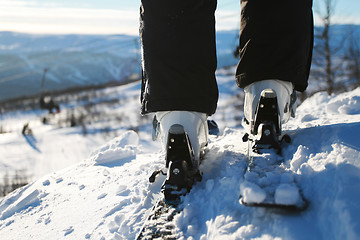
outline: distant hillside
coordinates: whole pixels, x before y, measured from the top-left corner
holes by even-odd
[[[42,86],[42,80],[45,68],[47,69],[46,78],[44,85],[45,90],[61,89],[78,86],[87,85],[94,85],[109,82],[120,82],[126,80],[131,74],[139,72],[139,43],[137,37],[120,35],[106,36],[84,35],[33,35],[8,32],[0,32],[0,100],[26,95],[30,95],[41,92]]]
[[[79,86],[100,85],[108,83],[121,83],[135,78],[139,79],[141,74],[140,63],[140,42],[138,36],[115,35],[36,35],[8,32],[0,32],[0,101],[16,98],[21,96],[39,94],[42,90],[42,79],[46,68],[46,79],[43,85],[43,90],[61,90]],[[235,65],[239,61],[232,55],[238,44],[238,30],[217,32],[217,46],[218,68]],[[331,27],[332,45],[346,47],[348,36],[351,31],[360,36],[360,25],[335,25]],[[316,34],[321,32],[321,28],[316,28]]]
[[[138,36],[115,35],[36,35],[8,32],[0,32],[0,101],[25,95],[33,95],[41,92],[44,69],[47,69],[44,90],[56,90],[82,86],[103,84],[110,82],[122,82],[127,81],[131,78],[140,78],[140,42]],[[232,31],[218,32],[218,64],[220,67],[230,65],[234,65],[238,61],[231,55],[237,43],[237,31]]]

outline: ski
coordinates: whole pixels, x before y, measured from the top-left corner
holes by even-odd
[[[305,198],[298,183],[296,174],[285,168],[283,157],[273,150],[264,150],[260,153],[252,152],[250,158],[248,158],[248,166],[244,175],[244,180],[241,184],[240,189],[241,193],[239,199],[241,205],[253,207],[260,207],[282,209],[290,211],[302,211],[306,209],[308,205],[308,202]]]
[[[156,179],[157,175],[162,174],[167,176],[162,186],[161,195],[154,205],[141,230],[136,239],[154,239],[158,238],[165,239],[179,239],[174,232],[175,225],[172,222],[175,216],[182,211],[182,201],[185,196],[191,189],[194,183],[201,180],[202,176],[194,158],[194,152],[185,129],[181,125],[175,124],[170,128],[167,141],[166,165],[167,171],[163,170],[164,169],[154,171],[149,180],[152,184]],[[211,135],[219,135],[219,128],[215,121],[209,119],[207,122],[209,133]],[[156,139],[158,135],[158,123],[155,118],[153,122],[154,129],[153,134],[153,139]],[[204,156],[206,151],[202,151],[200,161]]]
[[[277,98],[276,93],[271,89],[265,89],[261,94],[255,114],[255,120],[248,124],[250,127],[250,133],[244,134],[243,141],[248,143],[247,159],[248,165],[244,174],[244,181],[241,183],[239,200],[240,204],[247,206],[285,209],[290,210],[304,210],[308,206],[308,202],[304,197],[298,183],[296,174],[287,169],[284,165],[284,159],[281,154],[283,143],[291,143],[291,138],[286,134],[281,137],[281,123]]]
[[[172,222],[174,216],[182,211],[181,207],[180,202],[167,202],[162,195],[151,210],[150,214],[147,218],[145,223],[141,230],[136,239],[138,240],[147,239],[177,239],[177,237],[173,231],[175,226]]]
[[[194,151],[191,145],[188,134],[183,126],[178,124],[176,124],[171,126],[168,135],[166,150],[166,166],[167,170],[166,175],[167,176],[162,186],[161,196],[152,209],[151,212],[137,238],[138,239],[154,239],[158,238],[167,239],[176,239],[172,230],[174,229],[174,225],[171,223],[175,215],[181,212],[181,198],[189,192],[193,184],[197,181],[201,181],[201,173],[199,172],[197,163],[195,160]],[[154,182],[159,173],[165,174],[163,170],[156,170],[149,179],[150,182]]]

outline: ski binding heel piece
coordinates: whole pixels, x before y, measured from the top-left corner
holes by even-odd
[[[274,124],[276,133],[279,135],[281,134],[280,117],[276,93],[271,89],[266,89],[262,91],[261,95],[256,111],[255,116],[255,120],[252,127],[252,134],[257,135],[259,126],[264,123],[267,122]]]
[[[243,137],[243,141],[250,140],[254,141],[253,151],[257,151],[260,149],[267,149],[271,148],[276,149],[280,152],[281,148],[279,137],[281,134],[281,122],[278,104],[277,97],[275,91],[271,89],[266,89],[261,92],[260,98],[255,114],[255,119],[251,125],[251,133],[254,137],[250,139],[248,135]]]
[[[167,177],[162,187],[166,202],[167,201],[175,201],[179,199],[181,195],[185,195],[191,188],[195,181],[201,180],[201,175],[198,169],[198,165],[195,161],[194,151],[192,147],[187,133],[182,125],[176,124],[170,127],[167,142],[166,167],[168,168]]]
[[[260,133],[258,134],[258,138],[255,142],[253,149],[254,151],[258,151],[261,149],[275,149],[279,151],[281,150],[281,146],[277,136],[274,124],[267,122],[265,123],[260,125],[259,127]]]

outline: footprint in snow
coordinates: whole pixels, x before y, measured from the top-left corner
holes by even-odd
[[[70,234],[74,231],[73,226],[71,226],[67,229],[63,230],[65,232],[64,235],[65,236],[69,235]]]
[[[49,217],[45,219],[44,220],[44,224],[46,225],[50,223],[51,222],[51,218]]]
[[[105,214],[103,218],[106,218],[112,215],[120,210],[126,205],[130,204],[131,203],[131,199],[126,199],[122,200],[119,204],[114,207],[109,211],[107,211],[109,212]]]
[[[107,193],[104,193],[100,195],[96,198],[99,200],[105,198],[107,195]]]
[[[109,176],[110,174],[110,172],[106,169],[104,169],[103,174],[105,176]]]
[[[59,183],[63,181],[63,178],[59,177],[61,178],[57,178],[56,181],[56,183]]]
[[[45,180],[42,184],[44,185],[42,186],[49,186],[50,185],[50,181],[49,180]]]
[[[128,187],[125,185],[120,185],[118,188],[117,192],[116,193],[117,196],[128,196],[130,192],[130,190],[126,188]]]

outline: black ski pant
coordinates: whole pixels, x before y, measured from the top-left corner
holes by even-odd
[[[140,22],[140,34],[142,45],[143,70],[142,91],[142,113],[172,110],[197,111],[211,114],[215,113],[218,97],[218,91],[215,74],[217,64],[215,38],[215,18],[216,0],[142,0]]]
[[[240,46],[240,59],[236,73],[236,79],[239,87],[243,88],[248,85],[254,82],[269,79],[275,79],[292,82],[294,86],[295,90],[303,92],[307,88],[313,49],[313,27],[312,0],[278,0],[274,1],[266,0],[241,0],[241,9]]]
[[[215,76],[216,66],[215,20],[216,0],[142,0],[140,11],[140,35],[142,46],[142,87],[141,92],[142,114],[160,111],[195,111],[210,114],[215,113],[218,99],[218,89]],[[275,1],[263,0],[241,0],[240,59],[236,74],[237,84],[242,88],[256,81],[271,79],[278,79],[293,82],[296,90],[304,91],[307,85],[311,59],[313,37],[312,0],[279,0]]]

